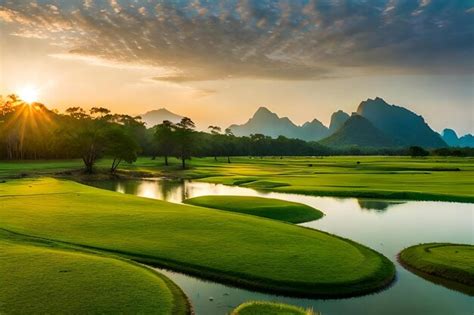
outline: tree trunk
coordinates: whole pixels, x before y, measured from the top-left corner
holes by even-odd
[[[214,156],[214,161],[218,162],[217,161],[217,156]]]
[[[185,158],[183,154],[182,159],[182,169],[185,169],[186,167],[185,162]]]
[[[168,157],[169,156],[165,155],[164,156],[165,165],[168,166],[169,165],[168,161]]]
[[[228,156],[227,159],[228,163],[231,163],[230,156]]]

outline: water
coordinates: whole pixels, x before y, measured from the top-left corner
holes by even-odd
[[[397,253],[407,246],[427,242],[474,243],[474,204],[439,202],[365,200],[350,198],[317,197],[292,194],[258,192],[252,189],[224,185],[185,181],[184,182],[157,180],[110,181],[94,183],[98,187],[149,198],[160,199],[178,203],[187,198],[205,195],[235,195],[258,196],[294,201],[306,204],[322,210],[326,215],[320,220],[305,223],[301,225],[322,230],[357,241],[382,253],[395,263],[397,271],[397,280],[392,286],[381,292],[360,297],[328,300],[292,298],[250,291],[165,270],[157,269],[178,284],[190,299],[197,314],[227,314],[234,307],[246,301],[253,300],[277,301],[311,308],[326,314],[474,314],[474,298],[422,279],[401,267],[396,260]]]

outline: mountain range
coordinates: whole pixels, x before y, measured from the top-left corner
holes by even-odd
[[[329,128],[323,125],[319,120],[315,119],[300,126],[295,125],[288,117],[281,118],[276,114],[264,107],[259,108],[252,118],[242,125],[232,125],[228,127],[238,136],[247,136],[258,133],[273,137],[283,136],[311,141],[319,141],[323,144],[335,147],[348,146],[389,147],[419,146],[431,148],[443,147],[447,145],[439,134],[432,130],[422,117],[403,107],[389,104],[377,96],[375,99],[368,99],[360,103],[356,111],[352,116],[340,110],[332,114]]]
[[[265,107],[260,107],[250,119],[244,125],[232,125],[229,127],[236,136],[248,136],[252,134],[263,134],[275,138],[281,135],[290,138],[295,138],[310,141],[317,141],[328,136],[329,134],[329,129],[316,119],[299,126],[295,124],[287,117],[280,117]]]
[[[317,118],[298,126],[287,117],[280,117],[265,107],[260,107],[245,124],[234,124],[229,127],[236,136],[249,136],[253,134],[262,134],[275,138],[282,136],[310,141],[318,141],[324,145],[334,147],[342,147],[355,146],[380,148],[418,146],[429,148],[436,148],[449,146],[458,147],[474,147],[474,137],[470,134],[460,137],[451,129],[445,129],[441,135],[434,131],[425,121],[423,117],[403,107],[389,104],[379,97],[362,101],[352,115],[340,110],[332,113],[329,127],[322,124]],[[166,120],[176,123],[183,117],[162,108],[142,114],[142,119],[149,128]]]

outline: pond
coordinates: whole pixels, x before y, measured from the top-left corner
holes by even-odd
[[[239,195],[275,198],[307,204],[323,211],[325,215],[322,219],[301,224],[307,227],[318,229],[351,239],[370,247],[384,254],[395,263],[397,270],[397,281],[384,291],[359,297],[327,300],[315,299],[292,298],[250,291],[165,270],[157,269],[178,284],[190,299],[196,314],[227,314],[234,307],[248,300],[262,300],[277,301],[311,308],[325,314],[474,314],[474,298],[427,281],[409,272],[399,265],[396,259],[397,252],[408,246],[427,242],[473,243],[474,204],[443,202],[397,201],[345,198],[319,197],[283,193],[263,192],[240,187],[189,181],[173,181],[157,179],[145,179],[143,180],[111,181],[93,182],[94,186],[124,193],[178,203],[187,198],[205,195]]]

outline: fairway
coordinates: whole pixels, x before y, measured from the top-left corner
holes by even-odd
[[[461,244],[437,243],[430,243],[428,244],[422,244],[406,248],[399,254],[399,258],[403,265],[425,274],[448,280],[453,281],[470,288],[466,293],[474,296],[474,246]]]
[[[244,303],[238,306],[230,315],[314,315],[318,314],[310,310],[306,310],[302,308],[286,304],[280,303],[258,301],[250,302]]]
[[[474,182],[474,158],[432,157],[421,158],[382,156],[337,156],[335,157],[268,157],[262,158],[234,157],[231,164],[209,158],[193,158],[189,163],[189,170],[180,170],[179,160],[170,159],[170,166],[164,166],[162,159],[153,160],[148,157],[140,157],[135,164],[121,164],[120,176],[164,176],[174,178],[196,179],[207,182],[241,186],[260,190],[325,196],[392,199],[474,202],[474,195],[472,189]],[[45,174],[65,176],[75,179],[74,175],[67,175],[67,171],[81,169],[81,160],[60,160],[53,161],[0,162],[0,178],[18,177],[20,174],[45,176]],[[97,171],[107,171],[112,161],[103,158],[97,165]]]
[[[210,208],[253,215],[291,223],[301,223],[316,220],[323,216],[322,212],[309,206],[303,204],[281,200],[268,198],[241,196],[226,196],[221,195],[217,196],[205,196],[197,197],[185,200],[184,203]]]
[[[42,179],[15,180],[0,184],[0,228],[32,236],[52,239],[115,253],[143,262],[195,274],[199,276],[257,289],[297,295],[326,296],[344,296],[362,294],[383,288],[393,280],[395,267],[387,258],[364,246],[318,231],[246,215],[170,203],[111,192],[68,181],[46,178]]]
[[[5,239],[6,233],[1,233],[0,248],[0,272],[1,276],[0,297],[0,313],[11,314],[93,314],[119,313],[162,314],[189,314],[186,298],[177,286],[163,276],[143,267],[120,260],[112,258],[63,249],[39,246],[26,243],[19,243]]]

